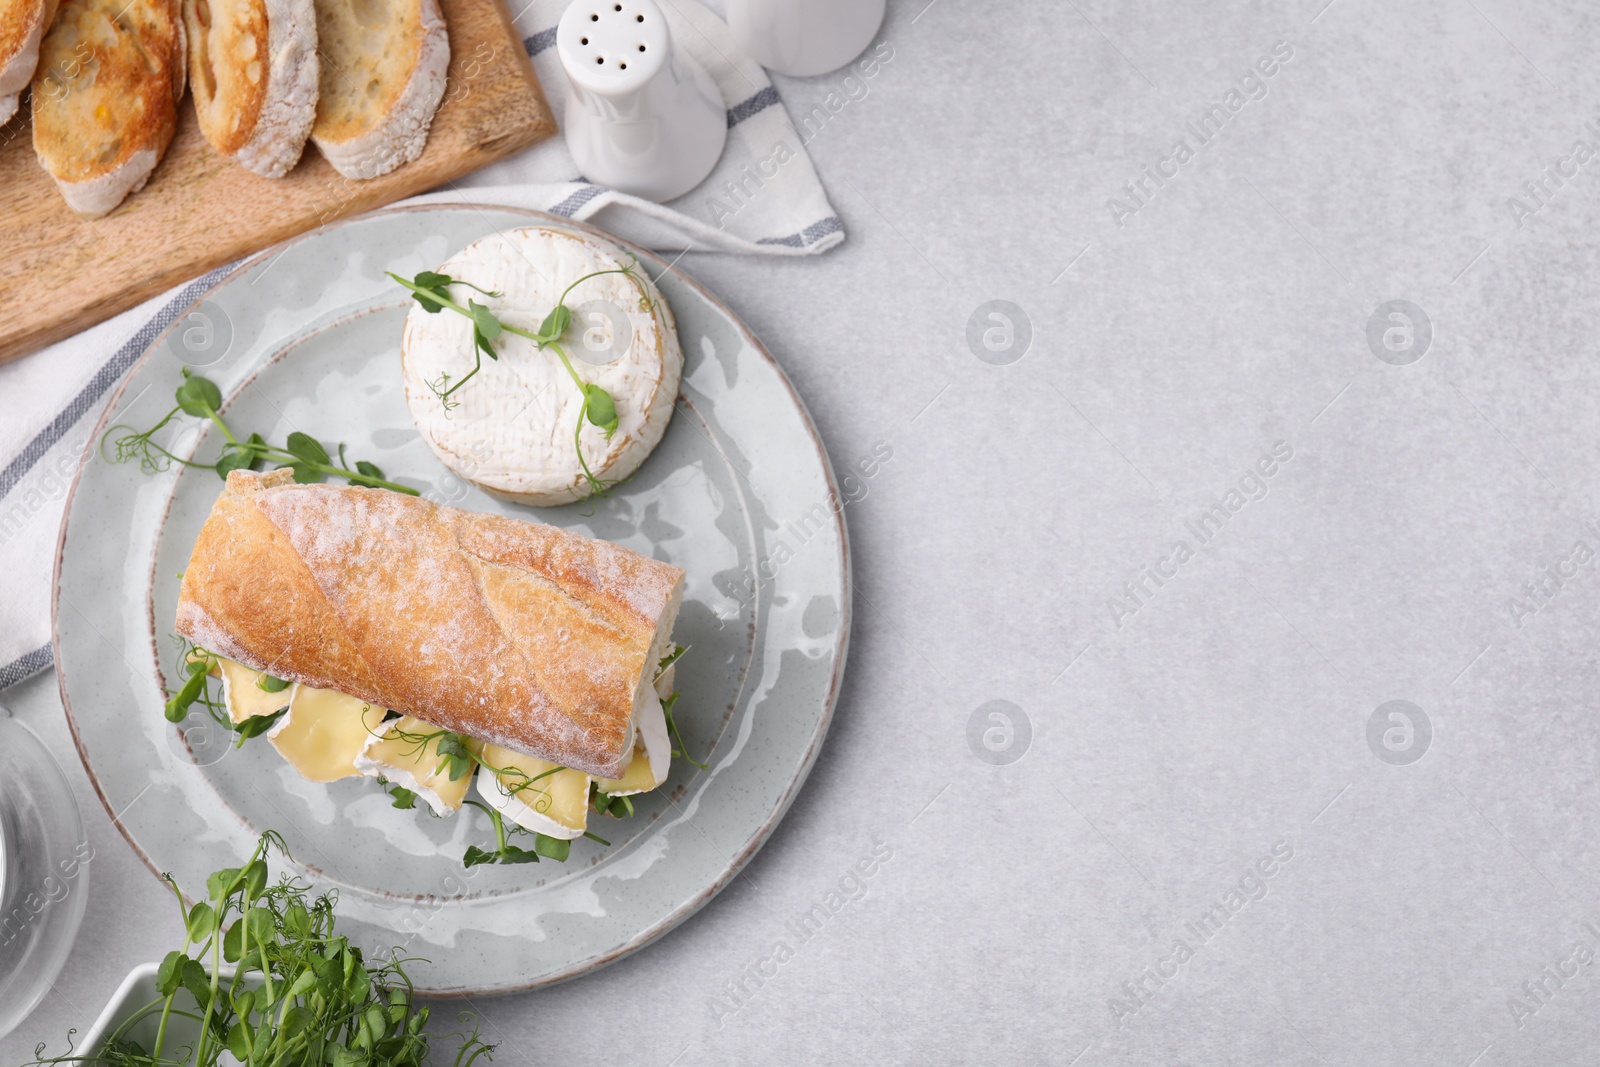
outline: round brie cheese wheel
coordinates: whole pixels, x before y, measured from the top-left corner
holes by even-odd
[[[414,302],[404,326],[401,356],[405,393],[416,428],[441,461],[457,475],[489,491],[521,503],[556,506],[585,498],[592,492],[577,450],[596,479],[607,484],[630,476],[659,443],[670,420],[684,363],[671,311],[641,266],[626,274],[607,274],[581,281],[565,298],[572,320],[559,343],[583,382],[602,386],[615,402],[618,423],[611,437],[584,417],[584,396],[554,350],[506,331],[491,341],[499,359],[483,358],[479,372],[445,400],[439,396],[474,370],[475,350],[472,320],[448,308],[433,314]],[[436,269],[458,281],[450,287],[452,300],[466,308],[472,300],[487,306],[501,323],[537,333],[567,287],[589,273],[630,267],[632,257],[615,245],[585,235],[535,226],[497,233],[473,243]]]

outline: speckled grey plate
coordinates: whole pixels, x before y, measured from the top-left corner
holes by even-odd
[[[462,869],[465,846],[489,841],[488,820],[475,810],[447,821],[393,809],[375,784],[359,779],[318,786],[300,779],[263,739],[236,750],[196,715],[181,730],[162,718],[163,683],[172,677],[178,652],[172,632],[179,573],[221,484],[211,470],[175,470],[152,476],[91,454],[75,479],[58,548],[54,613],[56,665],[67,713],[85,766],[113,820],[153,871],[169,871],[192,893],[211,870],[238,862],[264,828],[285,834],[297,874],[339,891],[342,925],[369,952],[402,946],[419,989],[443,995],[508,991],[557,982],[611,962],[675,926],[719,891],[762,844],[801,787],[826,732],[843,668],[849,628],[849,553],[830,464],[805,410],[778,366],[737,318],[689,278],[638,250],[675,312],[686,361],[681,398],[664,441],[633,478],[595,508],[532,509],[501,503],[447,473],[414,431],[401,391],[398,347],[407,300],[381,273],[426,270],[487,233],[531,223],[581,227],[537,213],[469,206],[391,210],[343,223],[256,257],[227,275],[154,344],[117,394],[102,425],[151,425],[170,407],[186,361],[220,384],[231,427],[280,441],[293,429],[347,445],[349,457],[375,460],[389,476],[462,508],[526,516],[614,541],[684,568],[689,577],[675,637],[693,649],[680,663],[678,717],[690,751],[711,765],[703,772],[678,759],[668,785],[643,799],[634,818],[595,826],[612,844],[576,841],[569,863]],[[173,453],[215,458],[219,435],[181,417],[164,440]]]

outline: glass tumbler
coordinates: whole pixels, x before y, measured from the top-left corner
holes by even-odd
[[[65,964],[84,913],[88,889],[88,866],[93,853],[73,793],[61,769],[42,742],[0,706],[0,1037],[12,1031],[40,1002]]]

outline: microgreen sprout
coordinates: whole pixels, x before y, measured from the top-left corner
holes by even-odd
[[[521,864],[539,861],[541,856],[565,863],[570,853],[570,841],[534,832],[534,849],[528,850],[509,844],[509,833],[527,833],[520,827],[513,826],[509,832],[501,813],[493,808],[476,800],[468,799],[464,802],[489,814],[496,836],[496,846],[492,851],[470,845],[463,858],[463,865],[468,868],[483,864]]]
[[[188,716],[197,703],[219,727],[236,735],[235,747],[270,730],[282,717],[287,708],[269,714],[253,716],[235,724],[223,700],[217,657],[179,638],[180,652],[178,668],[182,683],[176,690],[168,690],[168,699],[164,706],[164,715],[169,722],[182,723]],[[264,674],[256,683],[267,692],[279,692],[289,684]],[[278,688],[269,688],[269,683],[278,683]],[[217,683],[217,692],[213,692],[213,682]]]
[[[380,779],[381,783],[392,798],[392,806],[397,809],[410,810],[415,808],[417,797],[416,793],[397,784],[392,785]]]
[[[675,644],[672,652],[660,660],[654,675],[654,680],[659,680],[665,673],[667,669],[685,654],[691,646],[679,645]]]
[[[162,473],[173,464],[214,470],[224,481],[231,470],[258,470],[269,464],[293,468],[295,481],[303,483],[315,482],[330,474],[344,478],[352,485],[386,489],[418,496],[418,490],[387,480],[379,467],[369,461],[358,461],[351,470],[344,459],[342,443],[338,448],[339,464],[335,464],[323,443],[299,431],[289,434],[283,447],[272,445],[255,432],[241,440],[221,416],[222,398],[218,385],[183,368],[184,379],[175,392],[176,405],[145,432],[121,423],[107,429],[100,442],[101,455],[113,463],[138,462],[144,474]],[[210,464],[177,456],[155,440],[155,435],[181,414],[209,420],[223,436],[224,442],[218,459]]]
[[[633,258],[627,266],[590,272],[569,283],[535,332],[511,325],[498,318],[488,306],[469,297],[464,306],[451,295],[450,285],[464,285],[490,298],[502,296],[498,291],[486,290],[462,279],[431,271],[421,272],[409,280],[387,271],[389,277],[410,291],[416,301],[427,313],[436,314],[446,307],[472,321],[475,367],[456,381],[446,372],[427,384],[442,404],[446,414],[460,404],[449,398],[481,371],[485,354],[492,360],[500,359],[493,342],[506,332],[533,341],[540,350],[552,349],[584,399],[573,435],[575,451],[592,496],[604,495],[609,486],[594,475],[582,450],[581,435],[586,422],[602,429],[608,441],[620,425],[615,400],[601,385],[585,382],[577,373],[561,341],[573,319],[566,299],[579,284],[596,277],[617,274],[636,280],[637,261]]]
[[[676,757],[682,757],[697,768],[704,770],[708,768],[708,764],[696,760],[688,754],[687,748],[673,716],[673,710],[680,694],[675,691],[666,699],[662,701],[662,705],[670,735],[676,747],[672,750],[672,755]]]

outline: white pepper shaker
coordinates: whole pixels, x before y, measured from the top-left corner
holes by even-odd
[[[564,114],[567,144],[585,179],[654,201],[666,201],[685,194],[708,176],[721,155],[727,136],[727,109],[713,80],[696,60],[675,46],[665,18],[654,0],[574,0],[558,23],[556,45],[571,87]]]
[[[860,55],[876,36],[885,16],[886,0],[727,0],[728,25],[734,37],[757,61],[770,70],[793,76],[811,76],[836,70]]]

